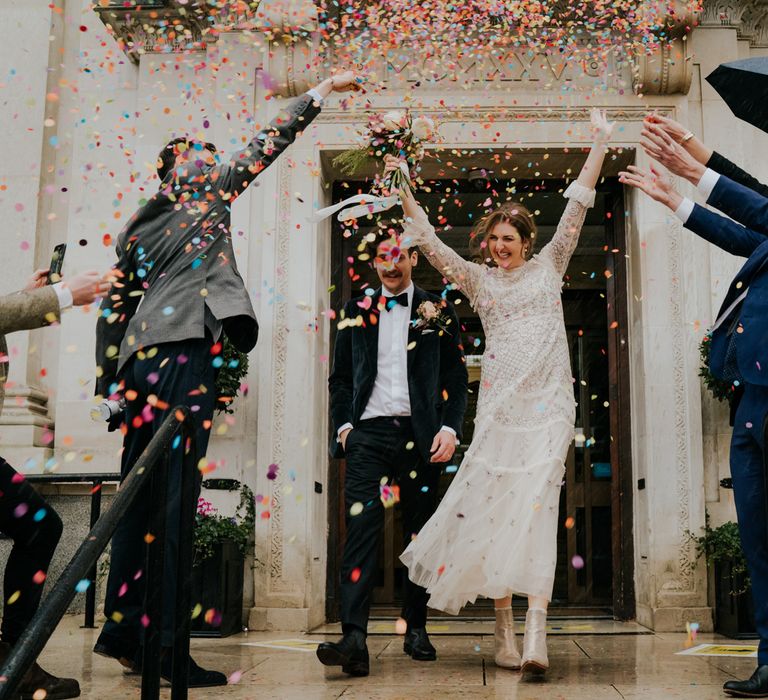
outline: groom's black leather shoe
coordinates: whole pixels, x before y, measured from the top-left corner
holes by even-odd
[[[322,642],[317,649],[316,654],[321,663],[327,666],[341,666],[343,672],[353,676],[369,676],[369,656],[365,636],[362,631],[354,630],[352,632],[346,633],[339,642]]]
[[[768,698],[768,665],[762,665],[757,667],[750,679],[742,681],[728,681],[724,684],[723,689],[725,693],[733,697],[752,698]]]
[[[436,660],[436,651],[430,641],[427,633],[425,627],[421,627],[408,630],[405,636],[403,649],[405,653],[411,656],[414,660],[425,661],[431,661]]]

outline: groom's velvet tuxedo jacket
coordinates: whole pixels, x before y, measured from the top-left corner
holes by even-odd
[[[693,210],[685,225],[700,236],[730,253],[747,258],[746,262],[733,280],[718,315],[718,320],[747,288],[748,292],[741,304],[734,308],[712,334],[710,358],[710,370],[716,377],[723,377],[730,330],[734,335],[738,368],[746,383],[768,386],[768,199],[752,189],[721,175],[707,202],[726,214],[744,223],[748,228],[698,205]]]
[[[443,300],[415,286],[408,335],[407,365],[411,418],[417,448],[425,461],[429,462],[431,445],[436,434],[443,425],[451,427],[460,436],[467,399],[468,379],[461,342],[459,322],[451,306],[441,307],[445,330],[434,324],[418,327],[418,308],[426,300],[441,306]],[[345,306],[339,321],[340,327],[336,337],[333,369],[329,379],[330,398],[333,428],[330,445],[331,456],[343,458],[343,449],[337,438],[337,429],[346,423],[356,426],[365,410],[376,379],[378,363],[378,324],[380,313],[378,302],[382,292],[379,288],[371,299],[370,309],[362,308],[369,303],[366,297],[353,298]]]

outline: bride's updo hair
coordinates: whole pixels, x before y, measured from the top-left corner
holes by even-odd
[[[506,202],[481,220],[471,235],[471,246],[479,262],[492,266],[496,265],[487,248],[487,240],[497,225],[501,223],[507,223],[515,228],[521,237],[525,248],[525,260],[530,259],[533,253],[533,247],[537,231],[533,216],[525,206],[519,203]]]

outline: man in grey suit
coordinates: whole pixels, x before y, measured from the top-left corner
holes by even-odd
[[[0,456],[0,531],[14,542],[4,572],[4,588],[6,596],[0,628],[0,666],[4,662],[38,609],[47,570],[63,531],[63,524],[57,513],[11,465]],[[90,304],[107,291],[109,285],[94,271],[78,275],[67,281],[46,286],[47,270],[38,270],[29,281],[24,290],[0,297],[0,413],[3,407],[9,364],[9,355],[6,334],[45,326],[58,321],[63,310],[69,307]],[[76,679],[54,677],[35,663],[28,671],[20,684],[17,698],[42,697],[60,699],[80,697],[80,688]]]
[[[236,264],[230,234],[230,206],[260,172],[270,165],[319,113],[322,102],[330,93],[361,89],[362,81],[350,71],[323,81],[284,110],[242,150],[220,164],[215,157],[216,147],[184,138],[171,141],[158,156],[159,191],[136,212],[118,237],[114,284],[102,307],[97,326],[97,395],[125,398],[125,432],[121,471],[124,479],[172,408],[182,403],[191,407],[196,425],[198,457],[205,455],[215,400],[216,356],[220,354],[223,333],[239,351],[249,352],[257,342],[258,326],[252,304]],[[149,513],[148,499],[140,499],[126,515],[113,536],[105,608],[108,619],[93,651],[118,660],[123,666],[136,670],[142,636],[144,543]],[[161,675],[170,681],[174,627],[173,614],[176,585],[173,567],[178,545],[178,528],[181,450],[171,451],[166,530]],[[226,685],[226,675],[200,668],[190,659],[189,687]]]

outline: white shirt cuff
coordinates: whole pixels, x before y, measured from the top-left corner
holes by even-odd
[[[707,168],[704,174],[701,178],[697,186],[697,188],[702,195],[707,199],[708,199],[720,178],[720,174],[709,168]]]
[[[316,89],[312,88],[307,91],[306,94],[310,95],[321,107],[324,103],[324,99]]]
[[[686,223],[693,211],[694,207],[694,202],[687,198],[683,198],[682,202],[674,212],[675,216],[677,216],[681,221],[684,225]]]
[[[458,437],[456,432],[452,427],[445,425],[441,426],[441,431],[446,431],[452,434],[456,439],[456,443],[458,446],[459,442]]]
[[[341,435],[345,430],[354,428],[352,427],[354,426],[350,423],[348,422],[344,424],[337,430],[337,439],[340,443],[340,439]]]
[[[52,285],[53,288],[58,298],[60,311],[63,311],[73,306],[73,296],[71,290],[60,282],[59,282]]]

